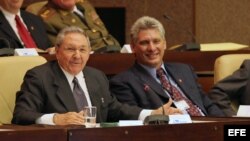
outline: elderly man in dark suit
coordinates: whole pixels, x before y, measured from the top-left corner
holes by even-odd
[[[136,119],[145,117],[145,114],[158,114],[163,112],[162,107],[155,110],[144,110],[141,108],[119,103],[114,97],[110,95],[108,81],[105,74],[93,68],[85,66],[90,54],[91,49],[88,37],[84,31],[77,27],[67,27],[58,34],[55,48],[57,60],[42,65],[29,70],[26,74],[21,89],[17,94],[16,103],[12,123],[19,124],[32,124],[36,123],[41,124],[54,124],[58,125],[77,124],[83,124],[84,120],[82,109],[83,108],[82,104],[90,106],[92,105],[97,107],[97,122],[116,121],[120,119]],[[167,114],[181,113],[181,111],[175,108],[170,107],[171,102],[163,106]],[[78,87],[82,92],[75,98],[75,87]],[[79,84],[77,86],[74,80],[78,80]]]
[[[40,17],[37,16],[22,10],[20,10],[21,6],[22,6],[23,0],[1,0],[0,3],[0,10],[1,8],[0,15],[0,37],[2,42],[8,42],[1,46],[0,47],[0,48],[4,47],[17,48],[26,48],[35,47],[40,49],[45,50],[51,46],[50,42],[47,35],[45,25],[43,21]],[[15,19],[16,15],[18,15],[19,16],[21,21],[31,36],[31,41],[32,39],[35,44],[35,46],[30,46],[26,44],[25,43],[21,37],[20,37]]]
[[[236,115],[237,109],[233,109],[231,106],[232,101],[230,100],[234,100],[240,105],[250,105],[250,93],[249,95],[250,89],[250,64],[250,60],[246,60],[242,63],[241,67],[237,70],[231,75],[223,79],[216,84],[214,86],[210,91],[208,95],[223,111],[227,116],[232,116]],[[237,108],[239,107],[234,107]]]
[[[189,65],[178,63],[164,63],[163,58],[167,45],[165,38],[165,32],[161,23],[154,18],[145,16],[138,19],[131,28],[131,48],[136,58],[135,64],[128,70],[112,78],[110,82],[110,87],[112,94],[114,94],[120,102],[125,103],[142,108],[159,108],[171,98],[173,99],[173,106],[182,109],[184,113],[188,113],[192,116],[223,116],[222,112],[203,92],[200,85],[197,82],[197,76]]]

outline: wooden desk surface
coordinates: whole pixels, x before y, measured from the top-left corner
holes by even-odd
[[[224,125],[250,125],[250,118],[223,118],[201,117],[193,117],[192,120],[197,122],[190,124],[161,125],[134,126],[120,127],[94,128],[85,128],[82,126],[59,126],[37,125],[24,126],[12,125],[0,125],[0,140],[3,141],[81,141],[83,140],[98,141],[150,141],[154,140],[161,141],[190,141],[188,140],[197,141],[207,140],[212,141],[222,141],[224,134]]]
[[[67,130],[66,130],[62,128],[53,127],[49,128],[47,126],[47,128],[36,126],[27,126],[9,125],[1,125],[0,128],[0,140],[3,141],[67,141]]]
[[[217,118],[219,119],[214,118],[210,118],[210,120],[205,121],[212,121],[210,122],[197,123],[187,124],[163,125],[156,125],[140,126],[116,127],[102,128],[80,129],[74,129],[68,130],[69,134],[69,141],[81,141],[82,139],[86,139],[96,141],[100,140],[103,141],[154,141],[152,140],[161,141],[208,141],[206,140],[213,141],[223,141],[224,135],[224,125],[244,125],[248,124],[250,127],[250,119],[245,120],[241,119],[237,119]],[[198,119],[196,120],[206,120],[204,119]],[[219,122],[211,122],[213,121],[221,121]]]

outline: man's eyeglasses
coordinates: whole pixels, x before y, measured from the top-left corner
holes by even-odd
[[[67,47],[63,49],[68,53],[74,54],[75,53],[78,51],[80,52],[78,53],[87,53],[88,51],[88,49],[86,48],[79,48],[79,49],[72,47]]]

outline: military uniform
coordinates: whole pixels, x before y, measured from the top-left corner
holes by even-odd
[[[89,37],[91,45],[93,51],[99,51],[103,50],[103,52],[108,51],[119,51],[120,49],[120,45],[116,39],[111,35],[110,35],[105,26],[97,14],[93,6],[86,0],[79,0],[76,4],[78,10],[81,11],[84,16],[84,18],[79,18],[81,17],[74,13],[70,12],[72,11],[67,11],[57,8],[55,5],[47,3],[38,13],[44,20],[47,26],[47,32],[52,43],[56,43],[55,42],[56,37],[60,30],[68,26],[77,26],[81,28],[86,32]]]

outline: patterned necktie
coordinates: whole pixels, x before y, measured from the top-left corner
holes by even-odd
[[[17,15],[15,16],[16,26],[18,30],[18,33],[20,37],[23,42],[25,47],[28,48],[35,48],[37,47],[33,39],[28,31],[20,19],[21,18]]]
[[[77,105],[78,110],[80,111],[84,108],[82,107],[88,106],[87,100],[85,95],[84,92],[80,86],[77,78],[75,76],[73,80],[74,81],[72,81],[74,85],[73,90],[73,95]]]
[[[191,116],[202,116],[199,110],[198,111],[198,107],[191,102],[188,98],[184,97],[176,87],[170,84],[169,80],[166,79],[166,76],[162,68],[161,68],[157,70],[157,77],[159,78],[164,89],[168,91],[168,92],[172,98],[173,100],[178,101],[183,100],[189,105],[189,109],[188,107],[187,111]]]

